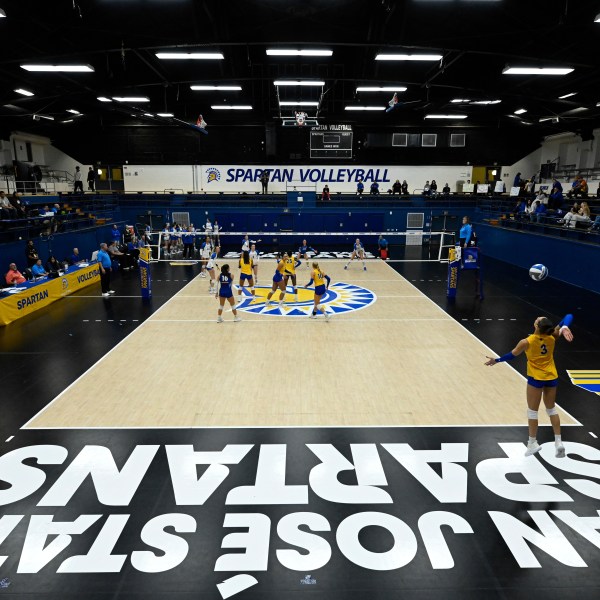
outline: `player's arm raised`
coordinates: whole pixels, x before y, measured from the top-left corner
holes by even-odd
[[[563,319],[556,327],[553,333],[553,335],[557,340],[561,335],[569,342],[573,341],[574,337],[570,329],[570,326],[573,320],[573,314],[567,314]]]

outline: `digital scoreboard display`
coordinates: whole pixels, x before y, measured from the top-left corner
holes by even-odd
[[[335,158],[341,159],[352,158],[353,133],[351,125],[319,125],[321,126],[312,127],[310,133],[310,158],[322,158],[326,159]]]

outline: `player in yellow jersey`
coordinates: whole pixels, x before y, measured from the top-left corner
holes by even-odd
[[[527,393],[529,436],[527,447],[526,456],[533,455],[541,449],[536,438],[538,426],[538,410],[542,397],[552,425],[555,438],[556,457],[561,458],[565,456],[565,450],[561,438],[560,419],[555,404],[558,376],[553,356],[556,341],[561,335],[570,343],[573,339],[573,335],[569,327],[574,317],[568,314],[556,327],[548,317],[538,317],[534,323],[534,333],[521,340],[512,351],[499,358],[488,357],[487,366],[492,366],[500,362],[511,360],[516,356],[524,352],[527,357]]]
[[[296,258],[292,252],[285,254],[286,258],[284,258],[285,265],[284,278],[284,285],[287,287],[288,280],[291,278],[292,282],[292,291],[294,295],[296,303],[298,301],[297,290],[297,282],[296,269],[302,262]]]
[[[272,281],[272,290],[268,293],[265,304],[265,307],[269,307],[271,298],[277,289],[280,289],[279,302],[280,309],[283,307],[286,290],[284,281],[285,261],[288,257],[287,252],[282,255],[278,254],[277,257],[277,266]]]
[[[238,288],[238,304],[242,302],[241,296],[244,285],[244,281],[248,281],[251,294],[255,296],[254,282],[253,277],[253,262],[249,255],[249,251],[243,251],[239,263],[239,268],[241,269]]]
[[[324,306],[320,306],[321,298],[325,295],[331,281],[330,277],[321,270],[317,262],[313,262],[312,265],[313,270],[311,279],[305,287],[309,287],[314,282],[315,287],[314,296],[314,306],[310,318],[316,318],[317,312],[318,310],[324,315],[326,320],[328,320],[330,316]],[[324,283],[326,279],[327,284]]]

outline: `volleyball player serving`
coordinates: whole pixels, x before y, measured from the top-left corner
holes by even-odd
[[[354,244],[352,254],[350,259],[343,268],[347,269],[349,264],[356,258],[362,260],[364,272],[367,270],[365,262],[366,254],[363,246],[358,237]]]
[[[555,456],[562,459],[565,455],[565,450],[561,438],[560,419],[555,404],[558,376],[553,356],[556,341],[561,335],[570,343],[573,339],[573,335],[569,327],[573,319],[572,315],[568,314],[556,327],[548,317],[538,317],[534,323],[534,333],[519,341],[515,348],[510,352],[497,359],[489,357],[485,365],[492,366],[499,362],[509,361],[524,351],[527,357],[527,386],[526,391],[529,434],[526,456],[532,455],[538,452],[541,448],[536,439],[538,424],[538,409],[542,398],[551,422],[555,438]]]

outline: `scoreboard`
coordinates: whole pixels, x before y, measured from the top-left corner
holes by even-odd
[[[353,137],[353,133],[351,125],[336,125],[331,124],[312,127],[310,133],[310,158],[317,158],[331,159],[335,158],[342,159],[352,158]]]

